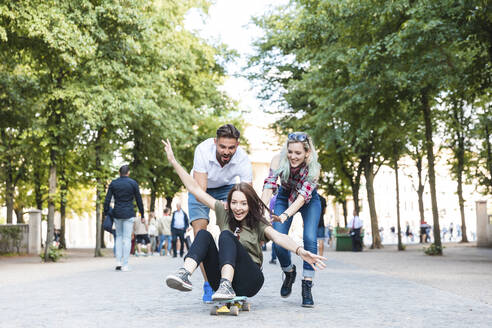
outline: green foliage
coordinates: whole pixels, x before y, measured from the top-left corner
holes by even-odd
[[[236,107],[220,89],[225,73],[222,65],[234,55],[222,45],[211,45],[184,28],[184,17],[192,7],[207,11],[210,2],[200,0],[178,1],[165,0],[153,1],[134,0],[122,2],[81,0],[43,1],[31,1],[0,3],[0,133],[0,179],[11,193],[0,193],[14,199],[16,208],[35,206],[41,208],[47,204],[66,206],[77,214],[94,209],[89,203],[94,198],[87,194],[96,185],[98,206],[105,188],[113,176],[122,157],[131,163],[134,177],[145,187],[152,189],[159,195],[173,196],[181,187],[173,170],[163,159],[162,139],[170,138],[176,146],[177,155],[191,163],[194,147],[199,141],[198,132],[201,126],[224,116]],[[56,189],[48,190],[48,171],[56,172]],[[53,218],[53,205],[49,217]]]
[[[62,257],[64,256],[64,252],[62,250],[55,246],[49,246],[48,253],[47,251],[48,260],[45,260],[45,254],[43,251],[40,255],[41,259],[45,262],[49,261],[56,262]]]
[[[460,160],[451,161],[453,172],[457,177],[458,172],[474,172],[481,185],[490,185],[492,171],[488,125],[478,124],[478,113],[490,118],[489,100],[492,71],[492,46],[489,32],[492,25],[489,3],[483,0],[461,1],[351,1],[315,1],[295,0],[253,20],[265,33],[256,43],[257,53],[250,58],[250,78],[259,83],[262,89],[261,97],[276,104],[281,118],[274,124],[277,131],[283,134],[291,130],[305,130],[314,137],[325,173],[321,180],[321,187],[338,198],[345,199],[348,186],[355,200],[358,194],[361,165],[366,177],[366,187],[370,187],[378,166],[384,163],[396,163],[401,156],[410,155],[421,166],[423,150],[432,158],[433,134],[444,126],[445,139]],[[375,209],[369,200],[373,232],[377,230]],[[470,106],[470,110],[456,119],[453,110]],[[459,134],[463,145],[458,145],[456,138]],[[438,218],[434,217],[434,227],[438,229]],[[423,112],[427,118],[424,129]],[[434,186],[434,175],[429,182]],[[472,144],[483,146],[473,149]]]
[[[439,255],[443,255],[443,249],[446,247],[440,246],[439,246],[433,243],[428,247],[424,247],[423,250],[425,254],[432,256]]]

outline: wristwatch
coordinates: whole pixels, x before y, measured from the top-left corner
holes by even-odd
[[[284,213],[282,213],[279,217],[283,215],[285,215],[286,218],[285,219],[286,221],[289,217],[287,213],[286,215],[285,211]]]

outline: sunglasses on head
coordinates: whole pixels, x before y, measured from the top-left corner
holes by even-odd
[[[290,133],[288,136],[288,140],[295,141],[303,142],[307,140],[308,139],[308,135],[305,133]]]

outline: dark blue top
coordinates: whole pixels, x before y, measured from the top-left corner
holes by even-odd
[[[144,210],[141,196],[137,182],[127,176],[122,176],[112,181],[109,186],[104,204],[104,214],[108,213],[111,199],[114,195],[114,208],[112,212],[112,217],[118,219],[126,219],[135,217],[135,213],[133,200],[135,199],[139,210],[143,218],[144,216]]]

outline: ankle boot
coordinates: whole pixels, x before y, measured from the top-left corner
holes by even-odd
[[[294,264],[291,272],[284,272],[285,276],[281,289],[280,293],[283,298],[287,297],[291,294],[292,286],[295,281],[296,275],[296,268]]]
[[[312,307],[314,306],[314,302],[312,296],[311,290],[313,283],[312,281],[308,280],[302,280],[302,306],[305,307]]]

